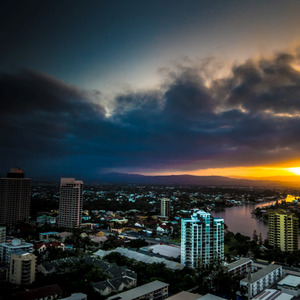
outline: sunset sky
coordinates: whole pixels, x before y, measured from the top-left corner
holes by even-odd
[[[96,178],[100,173],[117,172],[148,174],[174,174],[217,175],[241,177],[300,175],[300,134],[300,0],[232,1],[171,0],[155,1],[107,1],[63,1],[17,1],[11,0],[1,2],[0,17],[0,102],[0,175],[4,175],[13,166],[21,167],[29,177],[59,177]]]

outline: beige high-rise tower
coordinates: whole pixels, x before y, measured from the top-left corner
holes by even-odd
[[[29,178],[25,178],[25,175],[20,168],[11,168],[6,178],[0,178],[0,225],[6,225],[9,227],[19,222],[27,221],[29,217],[30,208],[31,190],[31,183]]]
[[[83,182],[72,178],[61,178],[60,190],[59,213],[59,217],[58,224],[60,227],[71,228],[80,227],[81,223],[81,216],[83,200],[82,192],[83,190]]]
[[[278,209],[274,210],[270,210],[268,214],[269,214],[268,222],[269,224],[269,244],[283,251],[291,252],[299,250],[298,249],[299,228],[298,225],[299,221],[294,213],[288,212],[282,209]]]
[[[168,198],[162,198],[161,201],[161,216],[168,217],[170,216],[170,199]]]

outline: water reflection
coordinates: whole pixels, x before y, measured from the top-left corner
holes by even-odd
[[[263,203],[252,205],[235,206],[235,207],[226,208],[225,211],[217,212],[211,212],[212,216],[219,218],[223,218],[225,223],[228,227],[228,230],[236,233],[238,232],[246,236],[252,237],[254,230],[256,230],[258,236],[261,233],[263,240],[268,238],[268,227],[267,223],[258,220],[252,216],[251,212],[257,207],[269,206],[270,205],[275,204],[275,200],[271,202]]]

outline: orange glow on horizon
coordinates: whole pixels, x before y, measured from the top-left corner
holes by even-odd
[[[296,176],[300,175],[300,167],[291,168],[275,166],[274,167],[266,166],[259,166],[255,167],[243,167],[221,168],[214,168],[202,169],[190,171],[175,171],[151,172],[143,172],[144,175],[182,175],[186,174],[198,176],[222,176],[240,178],[258,178],[278,176]]]

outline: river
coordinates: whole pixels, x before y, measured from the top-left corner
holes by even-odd
[[[223,211],[217,212],[213,212],[215,211],[210,212],[212,216],[216,218],[220,218],[224,219],[225,224],[228,226],[228,230],[234,233],[238,232],[246,236],[252,237],[255,229],[258,235],[261,233],[263,240],[268,238],[268,226],[266,222],[260,221],[254,217],[253,217],[251,213],[255,208],[259,207],[268,206],[273,204],[277,201],[272,201],[270,202],[266,202],[255,204],[249,204],[240,206],[236,206],[227,208]]]

